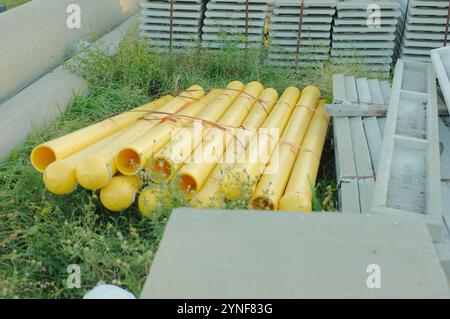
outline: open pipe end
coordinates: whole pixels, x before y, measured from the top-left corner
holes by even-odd
[[[135,150],[128,148],[121,150],[115,158],[117,170],[123,174],[128,176],[137,174],[138,170],[142,166],[140,154]]]
[[[274,210],[275,208],[273,203],[269,198],[264,196],[260,196],[253,199],[251,203],[253,209],[266,210]]]
[[[55,161],[56,161],[56,155],[53,149],[45,145],[40,145],[33,149],[33,150],[30,157],[31,163],[35,169],[42,173],[49,165]]]
[[[192,192],[193,191],[197,191],[197,184],[195,180],[192,176],[184,174],[182,175],[181,176],[181,181],[180,188],[184,191]]]
[[[164,174],[165,177],[170,177],[173,171],[173,168],[171,164],[167,159],[161,158],[155,158],[152,163],[152,170],[156,173],[160,173]]]

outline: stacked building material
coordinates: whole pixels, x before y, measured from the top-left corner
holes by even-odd
[[[360,65],[360,69],[371,71],[386,75],[390,72],[393,54],[395,47],[395,35],[401,14],[400,5],[397,0],[383,0],[374,2],[370,0],[342,0],[337,3],[337,16],[334,21],[332,36],[332,44],[331,55],[333,64],[346,66],[351,65]]]
[[[264,34],[264,29],[267,13],[271,0],[210,0],[207,5],[207,9],[205,13],[204,25],[202,29],[203,34],[202,39],[202,46],[208,48],[220,48],[231,42],[235,43],[238,48],[253,47],[261,47],[263,42]]]
[[[177,48],[193,47],[197,46],[200,40],[201,28],[202,21],[205,9],[205,0],[159,0],[155,1],[151,0],[146,0],[141,2],[141,22],[140,29],[142,35],[151,39],[151,45],[162,48],[172,47]]]
[[[370,208],[376,176],[379,172],[379,165],[386,120],[384,116],[380,117],[334,116],[334,140],[337,176],[339,184],[338,194],[339,198],[339,207],[341,211],[353,213],[366,213]],[[443,216],[445,223],[442,240],[434,245],[448,278],[450,278],[450,237],[449,233],[450,225],[450,185],[448,178],[450,170],[450,119],[442,116],[439,120],[439,131],[441,147],[441,181]],[[345,100],[359,105],[362,109],[366,103],[364,96],[368,93],[357,83],[366,80],[352,77],[343,77],[335,74],[333,81],[333,95],[335,103]],[[390,86],[384,81],[372,80],[380,83],[385,88],[383,97],[389,104]],[[371,89],[371,95],[381,97]]]
[[[275,2],[272,16],[270,22],[270,49],[268,57],[269,61],[274,64],[284,66],[309,66],[313,64],[318,66],[323,65],[325,61],[329,59],[330,45],[331,27],[336,5],[336,0],[305,0],[304,2],[295,0],[284,0],[286,1]]]
[[[429,1],[411,0],[409,4],[409,8],[407,13],[405,27],[400,45],[400,57],[425,62],[430,62],[430,51],[448,44],[446,40],[448,37],[448,32],[449,0],[437,0]]]
[[[135,201],[136,193],[141,192],[138,205],[143,215],[152,216],[167,195],[167,186],[179,199],[183,193],[193,206],[205,207],[225,205],[225,196],[238,188],[238,197],[230,200],[241,201],[240,196],[252,196],[255,192],[259,199],[267,194],[265,190],[273,184],[277,189],[276,195],[269,198],[270,204],[267,208],[277,209],[279,200],[284,202],[278,209],[297,211],[311,211],[313,197],[310,189],[315,183],[323,147],[328,129],[329,118],[324,112],[324,101],[320,99],[320,89],[310,85],[301,91],[295,87],[288,87],[278,100],[278,92],[272,88],[265,88],[258,82],[254,81],[245,85],[238,81],[232,81],[223,89],[213,89],[206,93],[199,85],[193,85],[175,97],[166,96],[142,106],[71,133],[36,146],[31,153],[31,162],[34,168],[43,174],[43,182],[48,191],[56,195],[64,195],[73,192],[79,185],[90,191],[100,190],[100,201],[108,211],[119,212],[129,208]],[[249,168],[236,180],[228,174],[226,168],[234,169],[241,174],[239,163]],[[250,186],[245,177],[252,174]],[[242,190],[249,185],[248,192]],[[226,180],[234,183],[221,183]]]

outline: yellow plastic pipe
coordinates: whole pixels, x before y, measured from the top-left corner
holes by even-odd
[[[135,176],[126,176],[118,175],[113,178],[109,184],[100,191],[100,198],[101,202],[105,208],[113,212],[119,212],[124,210],[130,207],[134,203],[136,195],[140,188],[140,184],[138,178]]]
[[[106,147],[112,145],[126,133],[130,129],[137,126],[141,126],[144,128],[153,123],[145,120],[146,116],[144,116],[144,120],[140,121],[122,129],[100,140],[65,158],[56,160],[46,167],[43,173],[43,180],[46,188],[52,193],[59,195],[70,193],[75,189],[78,183],[76,173],[76,168],[79,163],[88,157],[102,151]],[[155,102],[156,106],[166,101],[170,101],[171,99],[164,98]],[[107,172],[108,180],[110,175],[110,171],[108,168]]]
[[[180,188],[183,190],[196,192],[201,188],[220,158],[224,153],[227,143],[227,135],[233,137],[236,133],[237,129],[232,129],[224,130],[220,128],[212,127],[205,136],[202,143],[194,152],[194,160],[190,163],[183,165],[179,171],[181,180]],[[258,82],[254,81],[247,84],[243,92],[239,95],[238,99],[234,102],[219,122],[220,125],[234,127],[240,126],[249,113],[264,89],[262,85]]]
[[[142,215],[146,217],[151,217],[153,213],[155,208],[157,207],[158,201],[156,196],[153,190],[149,188],[147,188],[143,190],[139,196],[138,203],[138,207]]]
[[[295,211],[310,212],[312,209],[312,192],[315,185],[321,157],[328,129],[330,118],[325,109],[323,100],[319,106],[310,124],[303,143],[298,155],[287,186],[284,194],[279,203],[279,209],[286,211]]]
[[[149,163],[153,155],[169,142],[172,132],[176,129],[184,126],[191,122],[190,117],[195,117],[222,93],[222,90],[217,89],[213,89],[204,97],[199,101],[191,105],[178,113],[179,117],[170,117],[166,120],[137,138],[128,141],[125,146],[120,148],[115,157],[115,163],[119,171],[125,175],[133,175]]]
[[[39,145],[33,149],[30,158],[33,167],[40,172],[44,171],[46,167],[56,160],[64,158],[118,131],[138,121],[144,115],[150,111],[154,111],[164,104],[171,100],[172,96],[168,95],[147,104],[136,108],[132,110],[115,116],[71,133]]]
[[[280,141],[278,148],[279,152],[274,154],[277,158],[272,158],[270,163],[277,163],[278,168],[267,166],[257,185],[251,200],[251,206],[256,209],[275,210],[278,208],[278,203],[283,194],[296,158],[301,146],[310,122],[316,108],[320,94],[320,90],[308,90],[305,88],[300,99],[298,106],[291,117]]]
[[[203,136],[207,133],[208,124],[202,125],[202,129],[201,136],[197,136],[194,127],[195,123],[192,123],[175,135],[172,141],[171,141],[158,152],[154,156],[151,167],[154,172],[160,172],[168,177],[180,168],[189,158],[194,150],[202,140]],[[217,122],[224,114],[237,98],[244,88],[244,84],[238,81],[234,81],[229,83],[220,96],[215,100],[204,110],[197,116],[201,121]]]
[[[254,107],[241,126],[249,131],[248,138],[243,141],[243,145],[236,145],[236,147],[228,147],[226,152],[233,152],[232,158],[237,159],[245,151],[253,137],[257,134],[256,130],[261,126],[272,110],[278,98],[278,94],[277,91],[271,88],[267,88],[263,92],[260,98],[260,102],[256,103]],[[223,197],[220,193],[220,184],[223,178],[223,173],[229,171],[233,165],[232,163],[220,163],[222,164],[217,164],[203,186],[191,201],[194,206],[199,208],[203,207],[214,208],[219,208],[224,205]]]
[[[227,200],[237,200],[241,195],[241,186],[245,183],[256,180],[266,165],[269,158],[262,158],[256,162],[250,162],[252,148],[249,147],[234,166],[223,178],[221,185],[221,190]],[[281,135],[291,115],[294,108],[300,97],[300,90],[295,87],[288,87],[283,93],[272,111],[261,128],[272,129],[278,128]],[[255,137],[251,143],[256,143],[260,149],[267,149],[271,155],[279,140],[271,135],[267,138],[262,138]]]
[[[99,151],[100,150],[111,143],[121,135],[122,129],[93,144],[63,159],[57,160],[47,166],[43,173],[43,179],[45,187],[52,193],[58,195],[62,195],[70,193],[75,190],[78,184],[76,176],[76,165],[84,158]]]
[[[82,187],[91,190],[95,190],[100,189],[107,185],[111,179],[117,172],[116,164],[114,160],[115,155],[118,153],[119,149],[137,137],[142,136],[153,130],[153,128],[157,127],[161,120],[168,116],[157,112],[173,114],[174,113],[189,109],[196,104],[195,100],[202,97],[204,91],[201,87],[194,85],[158,109],[156,113],[152,113],[148,115],[142,120],[123,130],[121,134],[111,143],[102,149],[80,160],[76,166],[76,176],[79,183]]]

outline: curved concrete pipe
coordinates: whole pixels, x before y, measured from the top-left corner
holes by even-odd
[[[138,12],[137,0],[35,0],[2,14],[0,20],[0,102],[13,95],[57,66],[68,57],[68,53],[76,48],[76,41],[81,39],[92,41],[120,24]],[[80,9],[80,28],[68,28],[67,21],[72,21],[72,12],[70,5],[78,5]]]
[[[51,72],[46,74],[23,90],[0,105],[0,161],[6,158],[13,148],[24,141],[33,129],[40,129],[60,115],[65,110],[75,92],[83,95],[87,94],[87,83],[79,77],[67,71],[64,66],[60,66]],[[137,23],[138,19],[138,15],[136,15],[111,32],[107,34],[98,41],[98,45],[106,48],[111,47],[115,47],[130,27]]]

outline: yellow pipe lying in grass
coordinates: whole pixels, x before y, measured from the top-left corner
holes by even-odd
[[[274,172],[275,167],[266,167],[266,168],[257,185],[251,201],[251,206],[256,209],[276,210],[278,207],[278,203],[283,194],[289,179],[290,174],[296,158],[301,146],[318,101],[321,92],[315,92],[313,90],[302,94],[299,104],[304,104],[297,107],[290,119],[279,144],[278,153],[274,154],[277,158],[272,158],[270,162],[279,166]],[[322,101],[320,105],[324,105]]]
[[[158,200],[153,190],[149,188],[143,190],[139,196],[138,203],[138,207],[140,211],[143,216],[148,217],[152,216],[153,213],[158,204]]]
[[[315,185],[321,157],[328,129],[330,118],[326,112],[324,106],[324,102],[321,102],[310,124],[303,143],[298,155],[287,186],[284,194],[279,203],[279,210],[311,212],[312,208],[312,192]]]
[[[111,179],[117,172],[116,164],[114,158],[121,147],[128,144],[137,137],[145,135],[158,125],[162,119],[166,118],[167,115],[157,113],[159,112],[172,114],[180,111],[189,109],[196,104],[195,100],[199,98],[203,95],[203,89],[195,84],[187,90],[183,92],[177,97],[173,99],[157,110],[158,112],[153,114],[149,114],[146,118],[123,130],[121,135],[108,145],[94,154],[84,158],[76,165],[76,176],[79,183],[82,187],[91,190],[95,190],[100,189],[107,185]]]
[[[249,160],[252,156],[252,148],[248,147],[246,151],[234,166],[223,178],[221,185],[221,190],[227,200],[237,200],[241,195],[241,186],[246,183],[255,181],[262,172],[266,165],[269,157],[263,158],[256,162],[250,162]],[[285,127],[300,96],[300,90],[294,87],[290,87],[285,90],[272,111],[262,126],[262,128],[271,129],[278,128],[281,134]],[[270,155],[274,151],[278,141],[276,137],[268,136],[269,140],[256,137],[251,143],[256,143],[260,149],[268,149]]]
[[[63,195],[71,192],[76,188],[77,184],[76,167],[82,160],[91,155],[96,154],[122,137],[124,133],[128,131],[132,127],[138,126],[147,127],[150,122],[143,120],[122,129],[102,139],[63,159],[58,159],[47,166],[43,173],[43,180],[46,188],[52,193],[59,195]],[[170,99],[164,97],[152,103],[158,107]],[[108,169],[108,179],[110,174]]]
[[[184,126],[191,122],[188,117],[194,117],[198,114],[222,93],[222,90],[214,89],[199,101],[186,108],[177,114],[180,118],[174,117],[170,117],[166,120],[137,138],[129,140],[127,144],[120,148],[115,157],[115,163],[119,171],[125,175],[136,175],[138,171],[149,163],[153,155],[169,142],[172,132],[176,129]]]
[[[138,121],[144,115],[148,112],[155,110],[172,99],[171,95],[166,95],[157,100],[124,113],[115,116],[71,133],[39,145],[33,149],[30,159],[34,168],[40,172],[43,172],[47,166],[58,159],[62,159],[124,128]]]
[[[278,93],[273,88],[266,88],[263,92],[260,98],[260,102],[256,103],[254,107],[241,126],[246,129],[247,129],[250,134],[243,142],[243,144],[237,143],[235,147],[228,147],[226,151],[228,153],[233,153],[231,158],[238,159],[242,153],[244,153],[250,142],[257,133],[256,129],[260,127],[273,109],[274,106],[278,98]],[[233,164],[229,163],[223,163],[221,164],[217,164],[203,186],[191,201],[194,206],[199,208],[204,207],[217,208],[221,207],[223,203],[223,199],[220,194],[220,184],[224,174],[232,168]]]
[[[140,184],[138,178],[135,176],[128,176],[118,175],[113,178],[109,184],[100,191],[100,199],[104,207],[109,210],[115,212],[119,212],[124,210],[128,208],[132,205],[135,200],[136,195],[140,188]]]
[[[220,128],[212,127],[205,136],[202,143],[194,152],[194,161],[190,163],[183,165],[180,170],[180,176],[182,181],[180,185],[182,190],[197,192],[201,188],[213,169],[224,153],[227,142],[227,135],[233,137],[237,130],[235,129],[224,130]],[[264,88],[259,82],[254,81],[246,85],[244,92],[240,94],[238,98],[231,106],[219,122],[219,125],[235,127],[240,126],[251,110]]]
[[[153,171],[162,173],[167,177],[171,175],[181,167],[189,158],[194,150],[202,140],[207,131],[207,124],[202,126],[201,136],[196,136],[194,128],[195,123],[193,122],[180,132],[174,135],[174,138],[165,146],[161,150],[155,154],[151,167]],[[220,96],[210,104],[197,116],[201,121],[217,122],[237,98],[244,88],[244,84],[238,81],[234,81],[229,83]]]
[[[43,173],[43,178],[44,184],[48,191],[57,195],[62,195],[70,193],[75,190],[78,184],[76,173],[76,165],[84,158],[95,153],[111,143],[113,143],[115,139],[119,138],[122,131],[114,133],[103,139],[63,159],[57,160],[47,166]]]

